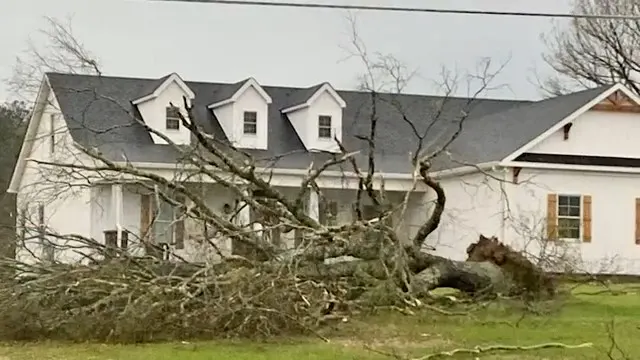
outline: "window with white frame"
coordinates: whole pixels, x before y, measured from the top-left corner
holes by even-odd
[[[161,200],[157,210],[153,225],[154,237],[156,244],[173,244],[173,237],[174,233],[172,224],[173,225],[175,217],[174,211],[175,211],[174,207],[169,203],[167,201]]]
[[[181,121],[180,118],[180,109],[174,106],[170,106],[166,108],[166,129],[169,130],[179,130]]]
[[[581,231],[581,195],[558,195],[558,221],[558,237],[561,239],[580,239]]]
[[[331,116],[325,115],[320,115],[318,119],[318,137],[324,139],[330,139],[332,134],[332,120]]]
[[[245,111],[244,113],[243,124],[243,132],[244,134],[253,135],[257,134],[257,112],[253,111]]]

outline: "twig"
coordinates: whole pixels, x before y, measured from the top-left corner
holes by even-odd
[[[552,348],[572,349],[589,348],[594,345],[591,343],[584,343],[576,345],[569,345],[561,343],[544,343],[540,344],[527,346],[505,345],[477,346],[471,349],[462,348],[434,353],[417,358],[410,359],[412,360],[425,360],[456,356],[464,354],[475,355],[501,351],[528,351]]]

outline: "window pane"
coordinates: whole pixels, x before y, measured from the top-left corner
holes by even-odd
[[[179,108],[175,107],[167,107],[166,110],[166,117],[178,118],[180,117],[179,112]]]
[[[331,127],[331,116],[320,116],[319,119],[319,126],[322,127]]]
[[[569,204],[569,200],[567,196],[558,196],[558,203],[561,207],[563,205],[567,205]]]
[[[326,128],[323,127],[319,128],[318,136],[321,138],[331,138],[331,130],[330,128]]]
[[[580,216],[580,207],[572,206],[570,207],[569,208],[569,216],[573,216],[578,217]]]
[[[569,233],[567,237],[573,239],[579,239],[580,237],[580,229],[578,228],[574,228],[572,229],[568,229]]]
[[[569,216],[569,210],[568,206],[563,205],[558,207],[558,215],[561,216]]]
[[[574,206],[580,206],[580,202],[581,198],[578,196],[573,196],[569,197],[569,205]]]
[[[158,209],[158,213],[156,219],[160,221],[170,222],[173,221],[173,210],[171,204],[165,201],[161,201]]]
[[[166,121],[166,128],[168,129],[175,130],[179,129],[180,122],[179,121],[179,120],[171,118],[168,118]]]
[[[244,122],[247,123],[257,123],[257,113],[255,112],[244,112]]]
[[[154,224],[154,238],[155,242],[159,244],[164,243],[172,243],[172,233],[171,222],[157,221]]]
[[[257,126],[256,124],[246,123],[244,125],[244,133],[247,134],[256,134],[257,132]]]
[[[572,218],[559,218],[558,221],[558,227],[561,228],[579,228],[580,226],[580,219]]]

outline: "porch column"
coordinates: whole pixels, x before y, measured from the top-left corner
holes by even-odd
[[[112,184],[112,206],[113,218],[115,223],[115,227],[117,235],[117,246],[120,246],[122,242],[122,234],[123,204],[123,190],[121,184]]]
[[[243,201],[240,201],[238,205],[241,210],[238,212],[237,217],[237,224],[241,226],[246,226],[250,224],[251,220],[251,211],[250,206]],[[245,190],[244,192],[243,190],[243,195],[248,196],[249,192]]]
[[[307,213],[309,217],[313,218],[314,220],[319,221],[319,197],[315,190],[311,189],[310,189],[309,193]]]

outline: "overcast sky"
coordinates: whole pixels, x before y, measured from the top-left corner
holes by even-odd
[[[28,37],[37,37],[37,31],[45,25],[44,16],[63,18],[71,15],[74,33],[99,59],[105,74],[157,78],[175,71],[187,80],[234,82],[253,75],[261,84],[307,86],[327,80],[337,88],[353,88],[364,68],[356,59],[342,61],[348,54],[343,48],[349,45],[348,13],[343,10],[295,9],[133,0],[0,0],[0,79],[10,76],[16,57],[25,48]],[[360,35],[371,52],[391,53],[412,68],[417,68],[420,76],[412,82],[409,91],[420,93],[434,93],[432,80],[437,79],[442,65],[456,71],[473,70],[480,57],[492,57],[496,64],[511,58],[497,83],[509,85],[486,95],[490,97],[521,98],[536,98],[539,92],[531,82],[533,67],[544,68],[540,58],[544,48],[538,36],[551,28],[551,19],[536,18],[429,14],[427,13],[355,12]],[[521,0],[359,0],[323,0],[327,2],[393,6],[418,6],[521,11],[565,12],[569,10],[569,0],[540,0],[536,2]],[[11,97],[4,83],[0,83],[0,100]]]

